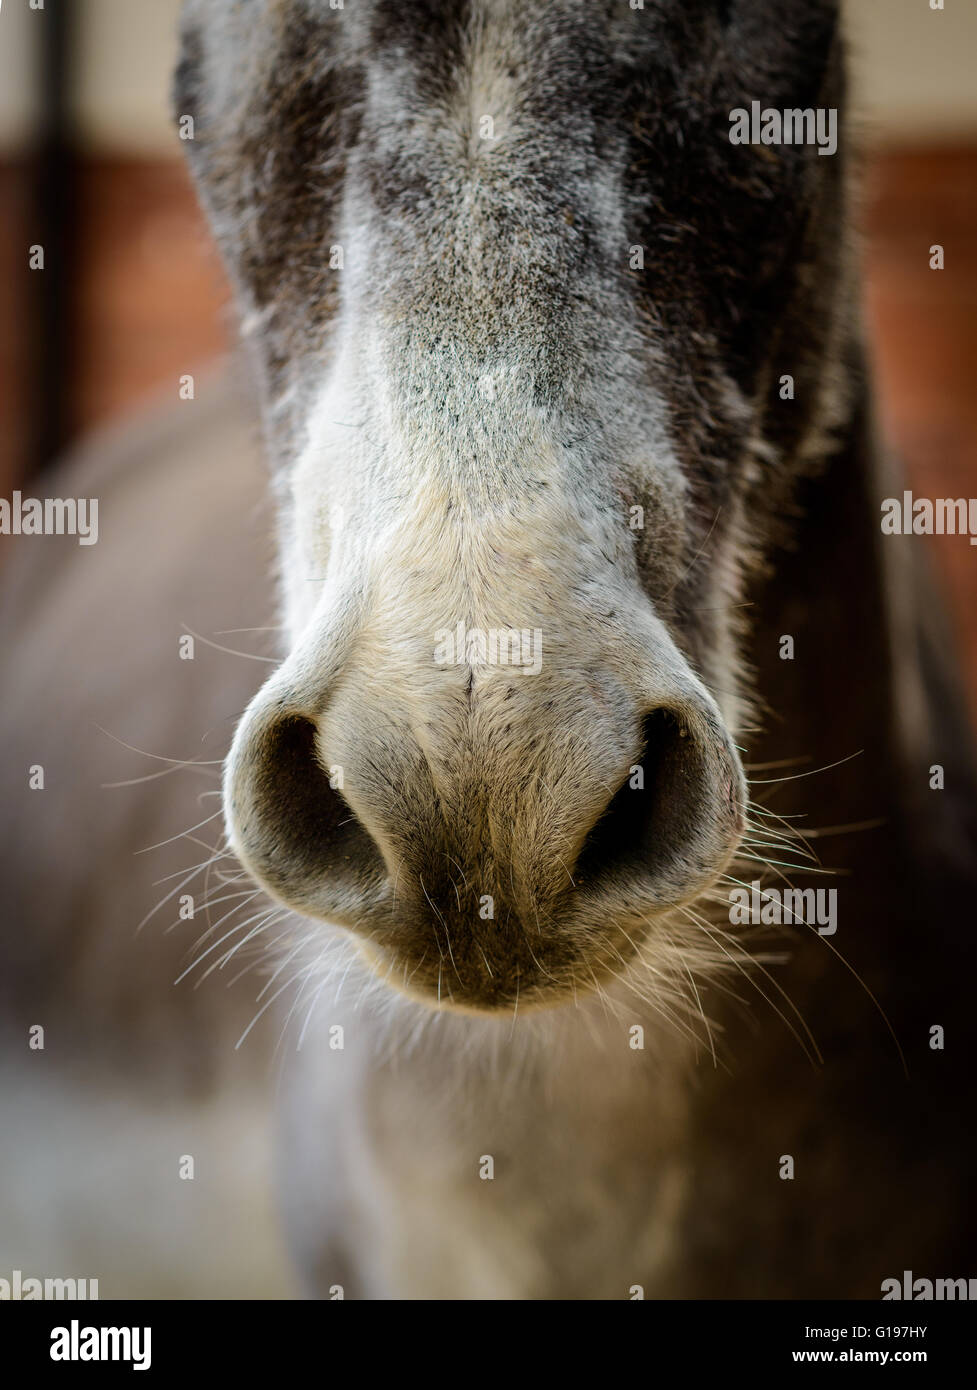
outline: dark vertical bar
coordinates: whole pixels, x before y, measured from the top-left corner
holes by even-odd
[[[45,467],[66,443],[71,428],[69,415],[73,359],[73,273],[78,241],[76,159],[70,123],[69,101],[72,49],[71,12],[78,0],[47,0],[44,10],[34,15],[41,28],[39,51],[40,117],[33,171],[31,242],[44,245],[44,270],[31,272],[33,343],[28,467],[35,472]]]

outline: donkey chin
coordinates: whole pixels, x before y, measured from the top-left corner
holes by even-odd
[[[612,614],[545,615],[538,628],[555,652],[528,671],[480,660],[478,651],[439,665],[428,628],[405,635],[402,610],[368,598],[334,603],[329,617],[308,623],[293,650],[252,702],[239,725],[225,771],[224,796],[229,843],[247,869],[270,894],[304,918],[346,931],[377,978],[430,1008],[482,1014],[519,1012],[565,1004],[646,967],[688,961],[691,927],[682,910],[714,885],[738,847],[744,824],[745,786],[740,760],[719,708],[640,592]],[[404,575],[394,587],[402,594],[411,581]]]

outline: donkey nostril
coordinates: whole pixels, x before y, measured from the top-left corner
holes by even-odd
[[[642,728],[642,752],[637,762],[632,765],[619,789],[590,833],[578,862],[580,876],[591,877],[613,863],[620,865],[639,860],[651,874],[660,862],[668,858],[671,844],[677,832],[670,815],[681,800],[677,793],[678,769],[689,730],[666,709],[655,709],[645,716]]]
[[[326,897],[333,905],[328,910],[337,915],[350,887],[365,877],[380,878],[384,872],[382,859],[372,838],[362,826],[340,791],[341,770],[324,768],[317,753],[315,724],[300,715],[281,714],[269,720],[259,720],[242,747],[232,755],[227,796],[228,815],[237,852],[266,886],[299,910],[324,911]]]
[[[640,877],[654,887],[654,895],[664,901],[683,897],[698,882],[718,870],[730,849],[738,831],[738,806],[730,806],[729,788],[735,785],[736,775],[728,748],[697,726],[702,722],[663,707],[647,713],[643,722],[643,751],[588,837],[574,873],[579,882],[593,882],[610,874]]]

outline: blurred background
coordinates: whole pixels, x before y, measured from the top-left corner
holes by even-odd
[[[16,592],[2,597],[23,655],[24,683],[5,686],[12,735],[0,734],[13,785],[0,838],[18,872],[3,873],[4,946],[30,984],[25,1007],[52,1021],[51,1067],[42,1072],[16,1035],[21,1076],[0,1082],[0,1278],[17,1266],[32,1273],[100,1275],[104,1293],[208,1296],[216,1289],[245,1297],[293,1290],[269,1190],[268,1101],[230,1099],[225,1075],[234,1040],[255,1008],[247,996],[241,1025],[202,1044],[214,996],[170,989],[186,944],[174,935],[132,936],[140,894],[156,900],[170,864],[139,860],[123,873],[117,854],[126,829],[179,853],[166,837],[201,817],[191,784],[183,811],[156,793],[156,765],[138,761],[141,749],[214,759],[264,668],[251,662],[214,673],[224,646],[207,645],[197,663],[177,663],[168,644],[190,619],[199,632],[248,631],[262,620],[236,573],[199,573],[215,498],[185,499],[220,476],[202,465],[222,448],[238,470],[255,449],[236,407],[204,390],[184,425],[173,420],[181,375],[207,373],[233,344],[229,290],[191,189],[168,107],[180,0],[44,0],[0,0],[0,495],[43,489],[43,475],[62,454],[84,444],[90,477],[115,488],[116,474],[140,488],[142,530],[75,554],[34,540]],[[977,242],[977,0],[848,0],[854,105],[866,155],[860,217],[866,249],[865,309],[877,364],[883,429],[905,458],[913,491],[932,498],[977,495]],[[977,620],[970,545],[931,544],[933,561],[945,582],[977,717]],[[58,595],[58,627],[47,635],[31,623],[30,600],[52,573],[58,555],[75,563]],[[39,799],[25,793],[20,767],[43,755],[50,767],[70,770]],[[251,574],[269,604],[268,559],[260,545],[236,538],[240,574]],[[93,1068],[97,1047],[110,1052],[87,1091],[58,1071],[67,1052]],[[175,1157],[187,1149],[200,1159],[199,1179],[172,1204]],[[124,1068],[145,1055],[160,1086],[135,1088]],[[262,480],[257,465],[248,475],[241,515],[257,512]],[[148,648],[133,643],[148,601],[158,601]],[[152,441],[138,423],[170,408]],[[49,700],[38,701],[39,671],[54,671]],[[29,247],[45,247],[45,271],[29,270]],[[930,270],[930,246],[945,247],[946,270]],[[112,571],[112,545],[139,560]],[[261,1051],[241,1058],[241,1071],[265,1066]],[[97,949],[80,930],[85,920],[98,926]],[[4,961],[0,961],[0,1026],[4,1023]],[[168,682],[153,709],[160,668]]]
[[[36,12],[26,0],[6,0],[0,12],[0,271],[5,291],[0,309],[0,491],[4,496],[92,426],[134,409],[147,394],[174,399],[178,377],[226,350],[232,326],[225,283],[187,179],[168,112],[168,83],[174,60],[178,0],[53,0]],[[971,383],[977,359],[977,246],[973,237],[977,196],[977,5],[971,0],[945,0],[944,10],[932,10],[929,0],[846,0],[853,58],[855,103],[868,152],[863,217],[867,256],[867,309],[878,362],[884,427],[906,457],[913,489],[930,496],[967,496],[977,477],[977,395]],[[954,612],[977,712],[977,608],[969,603],[969,547],[936,545],[936,560],[955,595]],[[28,246],[43,242],[49,258],[43,275],[27,270]],[[929,270],[929,246],[946,246],[946,271]]]

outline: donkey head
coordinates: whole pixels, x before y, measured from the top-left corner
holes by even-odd
[[[226,770],[225,801],[231,844],[262,885],[305,916],[348,929],[383,978],[432,1004],[485,1011],[553,1003],[682,943],[675,912],[717,881],[744,832],[745,783],[733,739],[751,699],[742,648],[747,585],[767,557],[796,476],[823,454],[834,389],[828,368],[846,331],[841,160],[811,146],[731,143],[733,110],[838,107],[841,86],[834,2],[817,0],[187,0],[175,108],[193,119],[190,162],[234,283],[260,383],[266,437],[278,484],[287,655],[242,718]]]

